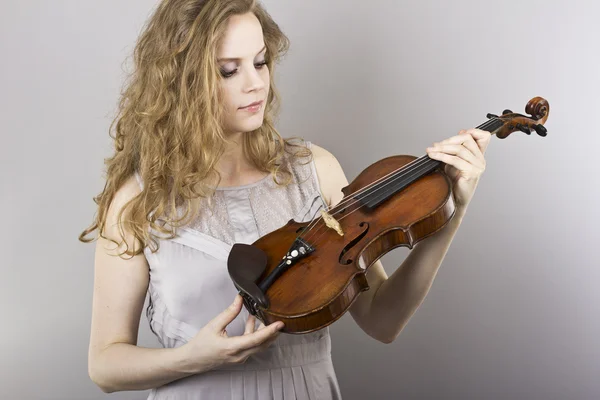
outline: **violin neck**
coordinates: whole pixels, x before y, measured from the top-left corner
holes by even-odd
[[[429,158],[428,155],[423,155],[410,163],[395,171],[379,181],[362,190],[353,197],[357,199],[367,208],[373,209],[393,196],[397,193],[417,180],[427,175],[442,166],[443,162]],[[493,118],[475,128],[487,131],[493,134],[503,126],[503,122],[497,118]]]
[[[425,162],[433,168],[430,169],[422,174],[419,174],[416,180],[429,173],[435,169],[439,166],[443,164],[443,162],[429,158],[428,155],[425,155],[420,157],[416,160],[408,165],[394,172],[394,174],[402,174],[406,168],[410,168],[414,164],[419,161]],[[496,131],[503,127],[504,122],[497,118],[493,118],[475,128],[489,132],[493,135],[497,132]]]
[[[489,132],[493,135],[495,134],[497,130],[504,126],[504,122],[501,120],[497,118],[492,118],[490,119],[484,123],[476,127],[476,129],[484,130],[485,131]]]

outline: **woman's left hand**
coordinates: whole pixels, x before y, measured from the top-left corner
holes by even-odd
[[[445,171],[453,182],[453,190],[457,211],[465,211],[474,193],[480,178],[486,167],[486,162],[484,156],[486,149],[489,144],[491,135],[489,132],[478,129],[470,129],[466,130],[461,130],[458,135],[449,138],[440,142],[433,143],[432,147],[427,148],[427,152],[429,157],[446,163]]]

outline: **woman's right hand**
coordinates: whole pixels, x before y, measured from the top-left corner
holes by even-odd
[[[284,326],[283,322],[276,322],[266,326],[261,322],[259,328],[255,330],[256,318],[251,314],[246,323],[244,335],[229,337],[226,331],[227,325],[233,321],[240,312],[243,304],[242,297],[238,294],[235,298],[233,303],[203,327],[194,338],[180,348],[184,352],[185,364],[190,373],[198,373],[210,370],[223,365],[244,363],[249,356],[267,348],[280,335],[280,329]]]

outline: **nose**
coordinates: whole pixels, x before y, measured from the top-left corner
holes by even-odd
[[[252,68],[249,72],[245,74],[245,85],[244,87],[246,92],[249,92],[263,89],[266,85],[261,75],[259,70]]]

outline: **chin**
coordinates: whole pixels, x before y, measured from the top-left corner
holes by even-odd
[[[255,121],[247,121],[244,123],[236,124],[236,131],[247,132],[255,130],[259,128],[263,125],[263,120],[262,115],[260,119],[256,118]]]

